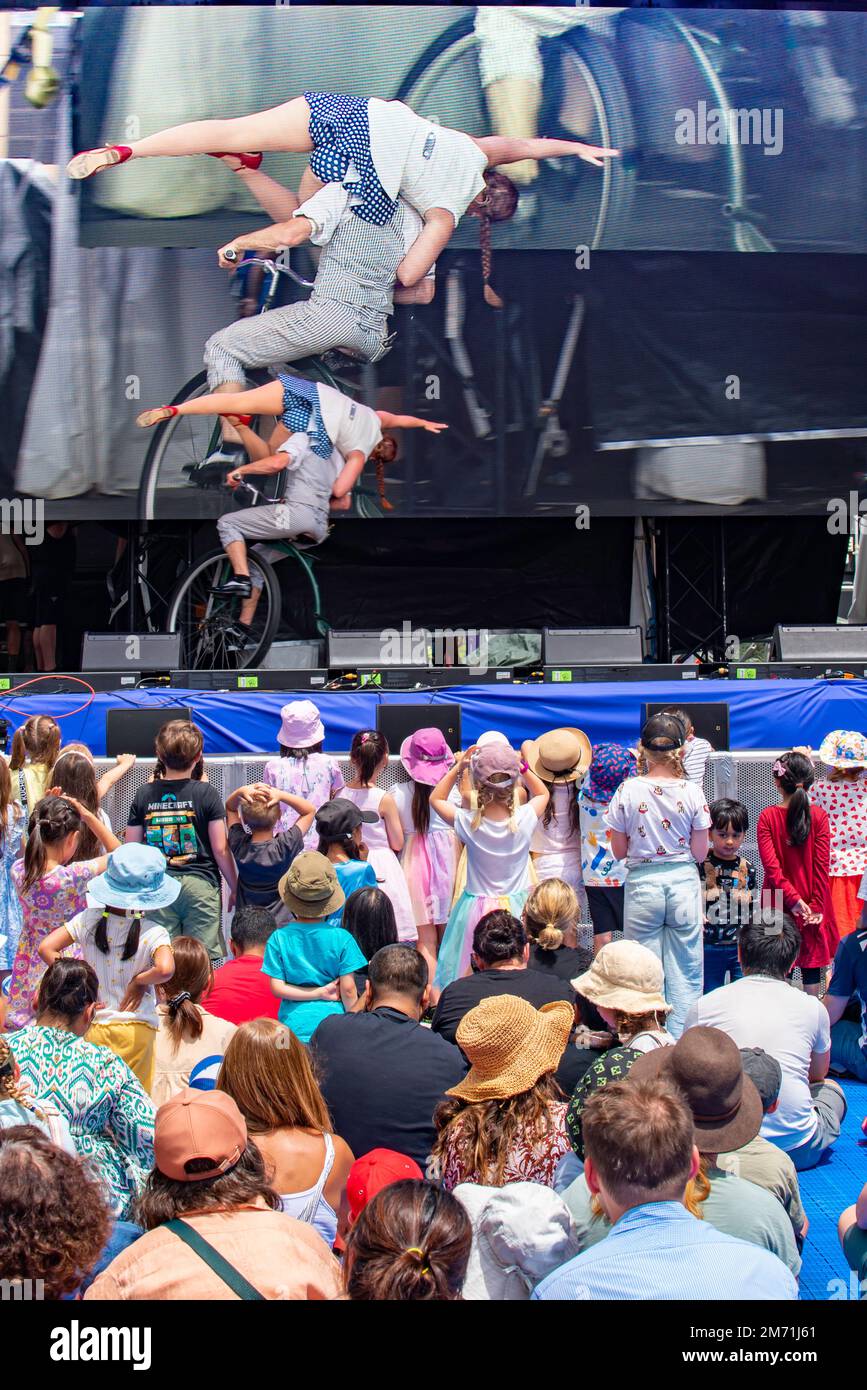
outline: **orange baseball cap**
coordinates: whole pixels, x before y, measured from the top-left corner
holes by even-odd
[[[186,1088],[157,1110],[154,1127],[154,1164],[163,1175],[175,1181],[199,1181],[218,1176],[232,1168],[239,1160],[248,1142],[246,1123],[235,1101],[223,1092]],[[188,1172],[186,1166],[190,1161],[208,1159],[212,1165],[203,1171]]]

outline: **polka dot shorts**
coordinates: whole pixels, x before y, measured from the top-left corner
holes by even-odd
[[[386,225],[395,214],[397,201],[388,197],[381,185],[371,155],[367,99],[329,93],[308,91],[303,94],[311,109],[309,132],[315,148],[310,160],[310,169],[324,183],[339,182],[363,200],[353,208],[354,213],[363,220],[378,226]],[[358,176],[358,181],[348,182],[347,177],[350,161]]]

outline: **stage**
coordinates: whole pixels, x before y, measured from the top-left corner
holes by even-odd
[[[206,755],[275,752],[280,707],[292,699],[313,699],[320,708],[326,731],[326,751],[346,751],[355,730],[375,726],[378,703],[421,704],[457,703],[461,706],[463,746],[469,746],[485,729],[498,728],[516,744],[557,726],[578,726],[593,742],[614,741],[630,743],[638,738],[643,702],[672,704],[726,701],[730,714],[730,746],[733,750],[778,749],[804,744],[817,748],[825,735],[834,728],[867,729],[867,680],[706,680],[559,684],[510,683],[445,687],[430,691],[317,691],[312,689],[226,692],[171,688],[101,691],[88,700],[83,686],[68,694],[30,694],[37,686],[0,693],[0,716],[9,722],[10,732],[31,715],[46,714],[60,719],[63,742],[82,741],[98,756],[105,753],[105,720],[108,710],[187,706],[204,732]]]

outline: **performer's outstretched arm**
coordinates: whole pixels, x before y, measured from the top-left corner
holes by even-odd
[[[375,412],[378,416],[384,429],[409,428],[420,428],[437,434],[448,428],[448,424],[441,422],[436,422],[407,415],[398,415],[382,410]]]
[[[225,252],[230,249],[239,253],[250,250],[261,250],[275,252],[281,249],[298,246],[308,241],[312,234],[313,226],[310,220],[305,217],[291,217],[286,221],[276,223],[256,231],[239,236],[218,251],[219,264],[226,269],[237,270],[237,261],[226,260]]]
[[[605,158],[618,156],[621,152],[615,148],[599,147],[577,141],[543,138],[524,138],[500,136],[474,137],[476,144],[485,152],[490,168],[527,159],[538,160],[563,156],[576,156],[594,165],[601,166]]]

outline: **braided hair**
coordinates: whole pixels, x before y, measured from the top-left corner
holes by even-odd
[[[69,835],[80,832],[82,823],[79,813],[69,802],[60,797],[50,795],[41,799],[34,808],[28,823],[28,834],[24,852],[24,874],[20,890],[21,894],[27,893],[45,873],[48,855],[48,846],[57,846]]]
[[[38,1106],[20,1078],[15,1078],[16,1059],[5,1037],[0,1034],[0,1098],[12,1099],[35,1115],[40,1121],[44,1119],[44,1113]]]
[[[519,199],[519,193],[515,184],[504,174],[489,170],[484,175],[486,187],[478,213],[480,223],[479,234],[485,302],[492,307],[501,310],[504,301],[496,294],[490,283],[492,264],[491,226],[493,222],[508,220],[514,215]]]

